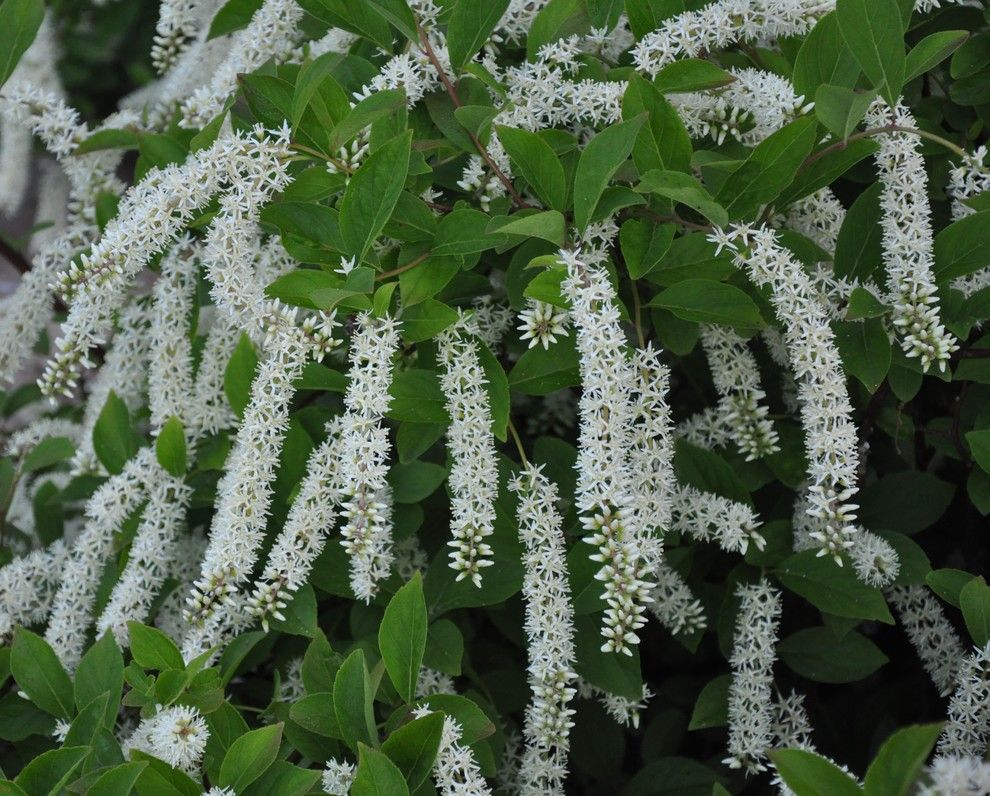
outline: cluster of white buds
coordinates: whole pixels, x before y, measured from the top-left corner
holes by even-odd
[[[473,319],[479,339],[492,351],[497,350],[505,334],[509,331],[514,319],[514,314],[508,306],[493,299],[489,296],[485,296],[473,301]]]
[[[795,92],[791,82],[774,73],[752,68],[730,70],[735,80],[724,89],[717,92],[697,92],[670,95],[669,101],[677,111],[687,131],[694,137],[710,137],[720,144],[728,137],[747,145],[755,145],[793,120],[810,112],[815,104]]]
[[[488,382],[478,352],[478,344],[472,337],[475,329],[470,317],[462,315],[458,321],[438,336],[438,359],[442,367],[441,384],[451,422],[447,432],[447,442],[450,459],[449,487],[451,494],[451,567],[458,572],[457,580],[470,578],[476,587],[481,587],[483,569],[493,564],[491,546],[484,540],[493,534],[498,483],[497,457],[492,430],[492,411],[486,386]]]
[[[185,706],[174,706],[166,708],[159,707],[158,713],[143,720],[123,746],[124,754],[137,750],[147,753],[188,774],[193,774],[198,771],[210,734],[205,719],[195,707]]]
[[[779,450],[779,437],[769,416],[769,408],[764,402],[766,395],[762,387],[757,364],[744,339],[730,329],[704,324],[701,328],[701,340],[707,357],[712,378],[719,396],[718,414],[728,436],[749,461],[771,455]]]
[[[551,304],[529,298],[526,309],[519,313],[520,324],[517,328],[521,333],[520,340],[529,340],[528,347],[532,348],[541,344],[545,350],[552,344],[556,343],[558,337],[567,336],[568,316],[566,310]]]
[[[555,485],[536,466],[528,465],[510,487],[518,496],[519,535],[525,549],[523,594],[526,604],[525,630],[528,638],[529,677],[533,698],[527,709],[524,733],[526,740],[520,771],[523,794],[562,794],[567,772],[568,739],[574,711],[567,706],[576,692],[572,685],[577,675],[573,671],[575,659],[573,613],[561,516],[556,507],[558,497]]]
[[[990,737],[990,642],[982,647],[976,647],[961,660],[955,683],[955,688],[948,706],[948,719],[938,740],[937,753],[940,757],[949,756],[970,756],[982,759],[986,754]]]
[[[627,342],[619,324],[619,311],[614,290],[603,267],[586,263],[579,252],[561,250],[560,257],[568,271],[561,288],[570,303],[579,354],[583,389],[581,398],[576,500],[584,529],[590,533],[583,540],[597,549],[589,558],[603,565],[595,577],[603,583],[606,608],[602,630],[606,640],[601,649],[632,654],[631,647],[639,641],[636,631],[645,624],[644,612],[653,584],[648,581],[639,530],[634,527],[637,517],[629,460],[635,415],[632,401],[637,375],[627,355]]]
[[[196,0],[163,0],[160,6],[159,17],[151,49],[152,62],[159,74],[164,74],[172,68],[179,56],[195,36],[200,25],[197,12],[201,12],[204,6],[209,10],[213,10],[213,3]]]
[[[892,587],[886,594],[930,678],[942,696],[948,696],[955,686],[960,664],[965,656],[965,651],[956,631],[948,620],[940,604],[925,586],[913,585]]]
[[[732,676],[729,692],[728,714],[729,724],[728,756],[723,762],[731,768],[744,768],[749,772],[766,771],[766,750],[771,746],[773,725],[772,697],[773,665],[776,657],[775,648],[781,604],[780,593],[763,580],[755,584],[741,585],[737,592],[741,601],[737,618],[730,661]]]
[[[876,156],[878,177],[882,190],[880,199],[883,257],[886,266],[892,318],[906,356],[917,357],[924,371],[934,364],[944,373],[951,354],[959,348],[956,341],[942,323],[934,275],[934,237],[928,193],[928,178],[917,137],[905,132],[892,132],[878,136],[879,146]],[[905,128],[916,128],[915,120],[906,107],[899,103],[892,109],[881,99],[876,99],[868,111],[867,123],[875,128],[890,125]]]
[[[809,276],[789,251],[778,242],[776,234],[771,228],[737,225],[728,230],[718,230],[709,237],[719,249],[728,248],[734,253],[734,260],[758,286],[770,286],[771,300],[783,329],[791,369],[798,384],[798,397],[809,462],[808,512],[822,524],[809,535],[819,544],[819,555],[831,555],[838,564],[854,542],[856,505],[850,502],[856,491],[859,456],[858,438],[841,361],[827,313]]]

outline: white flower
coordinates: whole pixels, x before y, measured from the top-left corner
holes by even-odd
[[[766,771],[766,750],[771,746],[773,725],[772,698],[773,666],[781,601],[779,592],[762,579],[756,584],[740,586],[737,592],[742,601],[737,616],[730,663],[732,668],[728,710],[729,724],[728,757],[723,761],[731,768],[744,768],[749,772]]]
[[[566,310],[545,302],[529,299],[526,308],[519,315],[520,324],[517,328],[523,333],[519,336],[523,340],[529,340],[528,347],[532,348],[541,343],[545,350],[560,337],[567,335],[568,316]]]
[[[52,601],[60,586],[63,571],[67,565],[69,554],[68,546],[61,538],[45,548],[37,549],[14,559],[0,569],[0,639],[6,639],[16,625],[42,622],[48,614]]]
[[[925,771],[927,781],[920,784],[917,796],[984,796],[990,792],[990,763],[975,756],[953,756],[937,757]]]
[[[210,734],[204,719],[196,708],[185,706],[172,706],[158,711],[153,717],[144,719],[124,745],[125,754],[132,749],[143,751],[156,757],[188,774],[194,774],[198,769]]]
[[[693,595],[685,580],[660,556],[650,571],[656,583],[651,593],[652,601],[649,605],[651,613],[673,634],[691,635],[704,630],[708,625],[701,602]]]
[[[451,422],[447,432],[447,444],[451,462],[448,483],[451,495],[451,567],[458,571],[457,580],[470,578],[476,587],[481,587],[483,568],[493,565],[492,548],[485,540],[494,530],[498,477],[490,403],[486,387],[487,381],[478,353],[478,346],[470,335],[475,331],[469,317],[461,316],[460,320],[437,337],[438,358],[442,366],[441,385]]]
[[[326,763],[326,767],[322,775],[322,786],[324,791],[331,796],[347,796],[350,792],[356,773],[355,765],[346,761],[339,761],[334,758],[329,758]]]
[[[759,551],[765,548],[765,540],[758,530],[762,522],[750,506],[712,493],[704,492],[688,485],[678,485],[673,493],[671,528],[703,541],[714,541],[727,551],[745,555],[751,542]]]
[[[860,580],[869,585],[877,587],[887,586],[895,580],[900,570],[900,562],[896,552],[889,542],[874,533],[860,529],[857,542],[850,550],[850,557],[855,571]]]

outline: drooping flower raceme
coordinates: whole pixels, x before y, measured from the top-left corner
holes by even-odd
[[[630,525],[636,518],[628,461],[634,416],[632,397],[636,377],[621,327],[614,291],[603,268],[583,262],[580,253],[563,250],[559,254],[568,271],[561,288],[570,303],[580,361],[582,384],[577,472],[578,478],[575,499],[585,529],[590,533],[584,540],[598,550],[590,557],[603,565],[595,577],[603,583],[606,608],[602,631],[606,640],[601,649],[632,654],[629,646],[639,642],[635,631],[645,623],[644,611],[652,585],[648,580],[637,531]]]
[[[492,565],[492,548],[485,540],[494,530],[498,475],[490,402],[486,387],[487,381],[478,352],[478,343],[472,338],[473,326],[469,317],[463,317],[438,337],[438,358],[442,366],[441,384],[451,422],[447,432],[447,442],[451,462],[449,480],[451,495],[451,567],[458,571],[457,580],[470,578],[474,585],[480,587],[484,568]]]
[[[744,768],[749,772],[766,771],[766,751],[772,743],[773,720],[772,699],[773,664],[776,656],[775,649],[781,604],[780,594],[765,579],[755,584],[740,586],[737,593],[741,600],[730,661],[732,669],[728,710],[729,724],[728,757],[723,761],[732,768]]]
[[[759,286],[766,285],[772,289],[771,300],[782,325],[791,367],[798,384],[798,397],[809,462],[808,512],[821,522],[821,529],[810,533],[819,546],[819,555],[831,555],[840,563],[844,553],[854,545],[856,505],[849,502],[857,490],[858,440],[840,358],[826,312],[808,275],[787,249],[777,242],[776,233],[768,227],[755,228],[739,225],[726,232],[718,231],[710,237],[720,248],[726,246],[733,251],[736,264]]]
[[[113,476],[97,490],[86,506],[87,524],[72,546],[71,556],[62,572],[61,583],[54,600],[45,638],[67,669],[73,670],[81,657],[86,643],[86,633],[93,619],[92,612],[103,569],[112,552],[114,535],[145,496],[145,486],[150,475],[157,467],[154,451],[150,448],[143,448],[124,467],[121,473]]]
[[[895,586],[885,594],[895,610],[906,633],[934,684],[943,697],[951,694],[955,685],[960,664],[965,656],[965,651],[957,633],[948,620],[938,601],[932,595],[925,585]]]
[[[917,136],[897,131],[878,136],[880,147],[875,158],[881,187],[881,217],[883,257],[887,272],[889,302],[893,309],[893,321],[906,356],[918,358],[924,371],[934,364],[944,372],[952,352],[958,349],[955,338],[942,324],[934,275],[934,242],[925,166]],[[880,98],[871,105],[866,122],[873,127],[892,125],[909,128],[918,126],[909,110],[899,103],[892,109]]]
[[[575,659],[573,613],[561,517],[556,507],[558,498],[556,487],[537,467],[529,465],[509,487],[518,494],[519,535],[525,549],[523,595],[526,602],[525,628],[528,638],[529,677],[532,699],[527,709],[524,733],[526,740],[519,776],[522,794],[562,794],[567,772],[568,739],[574,711],[567,706],[575,693],[572,683],[576,676],[573,670]]]
[[[375,319],[363,314],[358,320],[358,332],[354,335],[351,351],[350,385],[345,396],[346,411],[340,421],[339,440],[339,490],[342,497],[341,514],[346,519],[341,529],[342,544],[349,555],[351,588],[359,599],[370,601],[377,591],[379,582],[388,576],[393,561],[390,487],[386,479],[390,444],[383,420],[391,401],[389,390],[392,382],[393,360],[399,345],[399,325],[393,318]]]

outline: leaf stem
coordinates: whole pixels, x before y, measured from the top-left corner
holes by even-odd
[[[381,281],[390,277],[395,276],[413,268],[426,260],[430,256],[431,252],[427,251],[405,264],[389,271],[383,272],[375,276],[375,281]]]
[[[520,436],[510,417],[507,423],[507,428],[514,442],[520,457],[522,464],[527,464],[528,462]]]

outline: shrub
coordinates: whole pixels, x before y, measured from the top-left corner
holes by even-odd
[[[38,194],[29,234],[12,222],[1,253],[24,274],[0,310],[4,458],[0,459],[0,775],[4,794],[555,794],[980,794],[990,792],[990,597],[984,515],[990,511],[990,348],[980,326],[990,315],[990,169],[984,161],[990,75],[986,13],[968,4],[882,0],[445,0],[163,0],[157,19],[142,2],[5,0],[0,6],[0,209],[12,220],[29,192]]]

